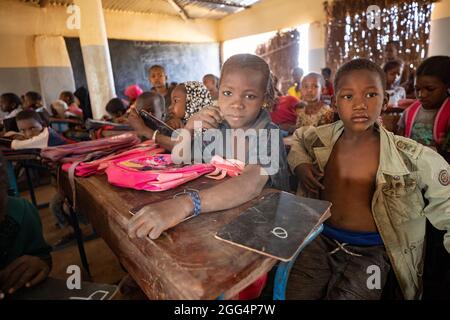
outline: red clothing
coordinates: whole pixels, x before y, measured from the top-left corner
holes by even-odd
[[[278,102],[273,112],[270,113],[271,118],[274,123],[278,125],[283,124],[291,124],[296,125],[297,115],[295,108],[299,101],[296,97],[290,96],[283,96],[278,98]]]
[[[83,118],[83,113],[82,109],[79,108],[77,104],[73,103],[68,107],[68,108],[67,112],[69,112],[81,118]]]
[[[325,85],[322,90],[322,95],[327,96],[333,96],[334,94],[334,88],[332,82],[327,80],[326,82],[325,80]]]

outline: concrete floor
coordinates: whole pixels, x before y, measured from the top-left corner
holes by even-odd
[[[117,284],[127,274],[122,269],[116,257],[104,241],[100,237],[85,242],[85,248],[90,268],[92,278],[88,279],[86,275],[83,275],[83,281],[89,281],[108,284]],[[75,265],[82,266],[76,242],[72,241],[67,247],[52,252],[53,266],[50,276],[56,278],[63,279],[67,279],[68,275],[66,272],[68,266]],[[49,208],[39,210],[43,228],[44,237],[49,245],[54,245],[64,236],[72,232],[71,226],[61,229],[56,225],[56,221]],[[55,186],[47,185],[35,189],[38,204],[49,202],[52,197],[56,192]],[[84,234],[88,235],[92,233],[90,225],[80,225]],[[25,198],[30,199],[28,192],[26,191],[20,194]]]

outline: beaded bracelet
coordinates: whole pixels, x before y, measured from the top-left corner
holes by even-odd
[[[175,198],[179,196],[179,195],[183,195],[185,194],[190,196],[194,206],[193,212],[194,213],[183,220],[183,221],[188,219],[194,217],[198,216],[201,212],[201,202],[199,194],[199,191],[195,189],[185,189],[184,191],[174,195],[173,198]]]

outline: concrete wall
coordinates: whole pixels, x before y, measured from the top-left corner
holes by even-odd
[[[73,76],[69,59],[61,59],[61,55],[67,55],[67,51],[63,52],[59,49],[53,53],[53,48],[47,45],[41,50],[36,45],[38,37],[79,37],[79,30],[72,30],[68,28],[66,23],[70,15],[63,6],[50,5],[46,8],[40,8],[35,5],[15,0],[0,0],[0,42],[2,46],[0,53],[0,93],[11,91],[20,95],[30,90],[41,92],[48,103],[57,98],[53,91],[66,90],[73,90]],[[196,42],[217,42],[218,36],[218,22],[214,20],[199,19],[186,22],[176,16],[105,11],[104,12],[107,37],[112,39],[159,41]],[[36,57],[41,52],[40,58]],[[56,89],[48,91],[52,87]]]
[[[430,41],[428,56],[439,55],[450,55],[450,0],[442,0],[441,2],[435,3],[431,18]]]

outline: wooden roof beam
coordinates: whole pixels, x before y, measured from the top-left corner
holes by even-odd
[[[213,4],[231,7],[242,8],[247,9],[251,7],[252,6],[246,5],[244,5],[230,1],[214,0],[192,0],[195,2],[199,2],[204,3]]]
[[[177,12],[184,21],[188,21],[190,18],[187,14],[185,10],[178,4],[176,0],[167,0]]]

